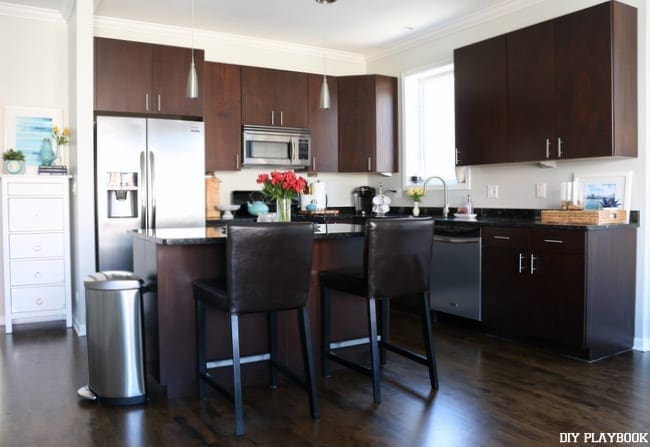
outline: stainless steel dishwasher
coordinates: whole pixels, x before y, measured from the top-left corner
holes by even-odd
[[[430,303],[432,310],[443,312],[475,320],[481,321],[482,317],[481,306],[481,247],[480,228],[478,222],[448,221],[436,221],[434,228],[433,253],[431,272]]]

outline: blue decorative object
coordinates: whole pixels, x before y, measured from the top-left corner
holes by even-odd
[[[247,203],[247,207],[248,213],[254,216],[257,216],[261,214],[267,213],[269,212],[269,208],[267,204],[261,201],[252,201],[254,202],[249,202]]]
[[[39,158],[41,162],[41,165],[46,166],[51,166],[53,161],[56,156],[53,150],[51,142],[49,138],[44,138],[41,147],[39,154]]]

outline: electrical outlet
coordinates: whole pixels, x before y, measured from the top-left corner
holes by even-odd
[[[540,198],[545,198],[546,196],[546,183],[537,183],[535,186],[535,197],[539,199]]]
[[[499,186],[497,185],[488,185],[487,188],[487,197],[493,199],[497,199],[499,194]]]

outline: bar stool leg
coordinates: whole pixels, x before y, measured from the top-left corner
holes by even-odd
[[[377,325],[376,302],[375,297],[371,296],[368,299],[368,309],[369,329],[371,364],[373,387],[373,401],[378,404],[381,402],[380,383],[380,377],[379,360],[377,336]]]
[[[270,359],[269,363],[271,378],[271,388],[277,388],[277,371],[276,367],[277,361],[277,311],[271,311],[267,313],[268,333],[269,347]]]
[[[240,355],[239,336],[239,325],[238,314],[232,313],[231,315],[232,350],[233,360],[233,378],[234,388],[233,392],[234,396],[235,414],[235,421],[236,435],[244,435],[243,405],[241,373]]]
[[[207,373],[205,349],[206,338],[205,315],[205,304],[200,300],[195,300],[196,335],[197,355],[197,371],[199,395],[199,399],[204,399],[205,395],[205,384],[203,378],[203,374]]]
[[[425,293],[423,296],[423,303],[422,326],[425,344],[425,347],[428,364],[430,380],[432,389],[438,389],[438,382],[437,369],[433,344],[431,320],[430,313],[429,294]]]
[[[325,379],[329,376],[329,358],[328,356],[330,352],[330,329],[331,307],[331,298],[329,289],[323,285],[321,285],[321,307],[322,345],[322,374]]]
[[[309,318],[306,306],[301,308],[297,309],[299,322],[299,329],[303,356],[304,372],[308,389],[310,408],[313,419],[319,419],[320,415],[317,393],[316,386],[315,373],[313,365],[313,353]]]
[[[385,298],[381,300],[381,342],[379,343],[380,351],[380,357],[381,365],[385,365],[387,363],[385,343],[389,343],[389,298]]]

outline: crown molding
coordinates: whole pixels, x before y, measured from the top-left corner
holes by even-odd
[[[435,41],[468,28],[482,24],[518,11],[542,2],[545,0],[507,0],[498,4],[486,8],[480,11],[463,16],[456,20],[450,21],[439,27],[435,27],[433,30],[425,31],[412,37],[404,39],[391,46],[375,51],[369,52],[366,56],[367,61],[371,62],[427,44]]]
[[[212,42],[216,45],[220,44],[254,49],[258,50],[264,49],[302,56],[318,57],[350,63],[365,64],[367,60],[363,54],[337,50],[330,50],[319,47],[299,44],[283,41],[197,29],[194,33],[195,42],[207,41]],[[175,45],[190,46],[192,30],[190,28],[146,22],[102,16],[94,16],[94,34],[99,37],[119,37],[124,38],[125,35],[136,35],[145,36],[155,42],[162,42]]]
[[[4,2],[0,2],[0,16],[4,16],[43,21],[58,23],[66,23],[62,15],[59,11],[52,9],[41,8]]]

